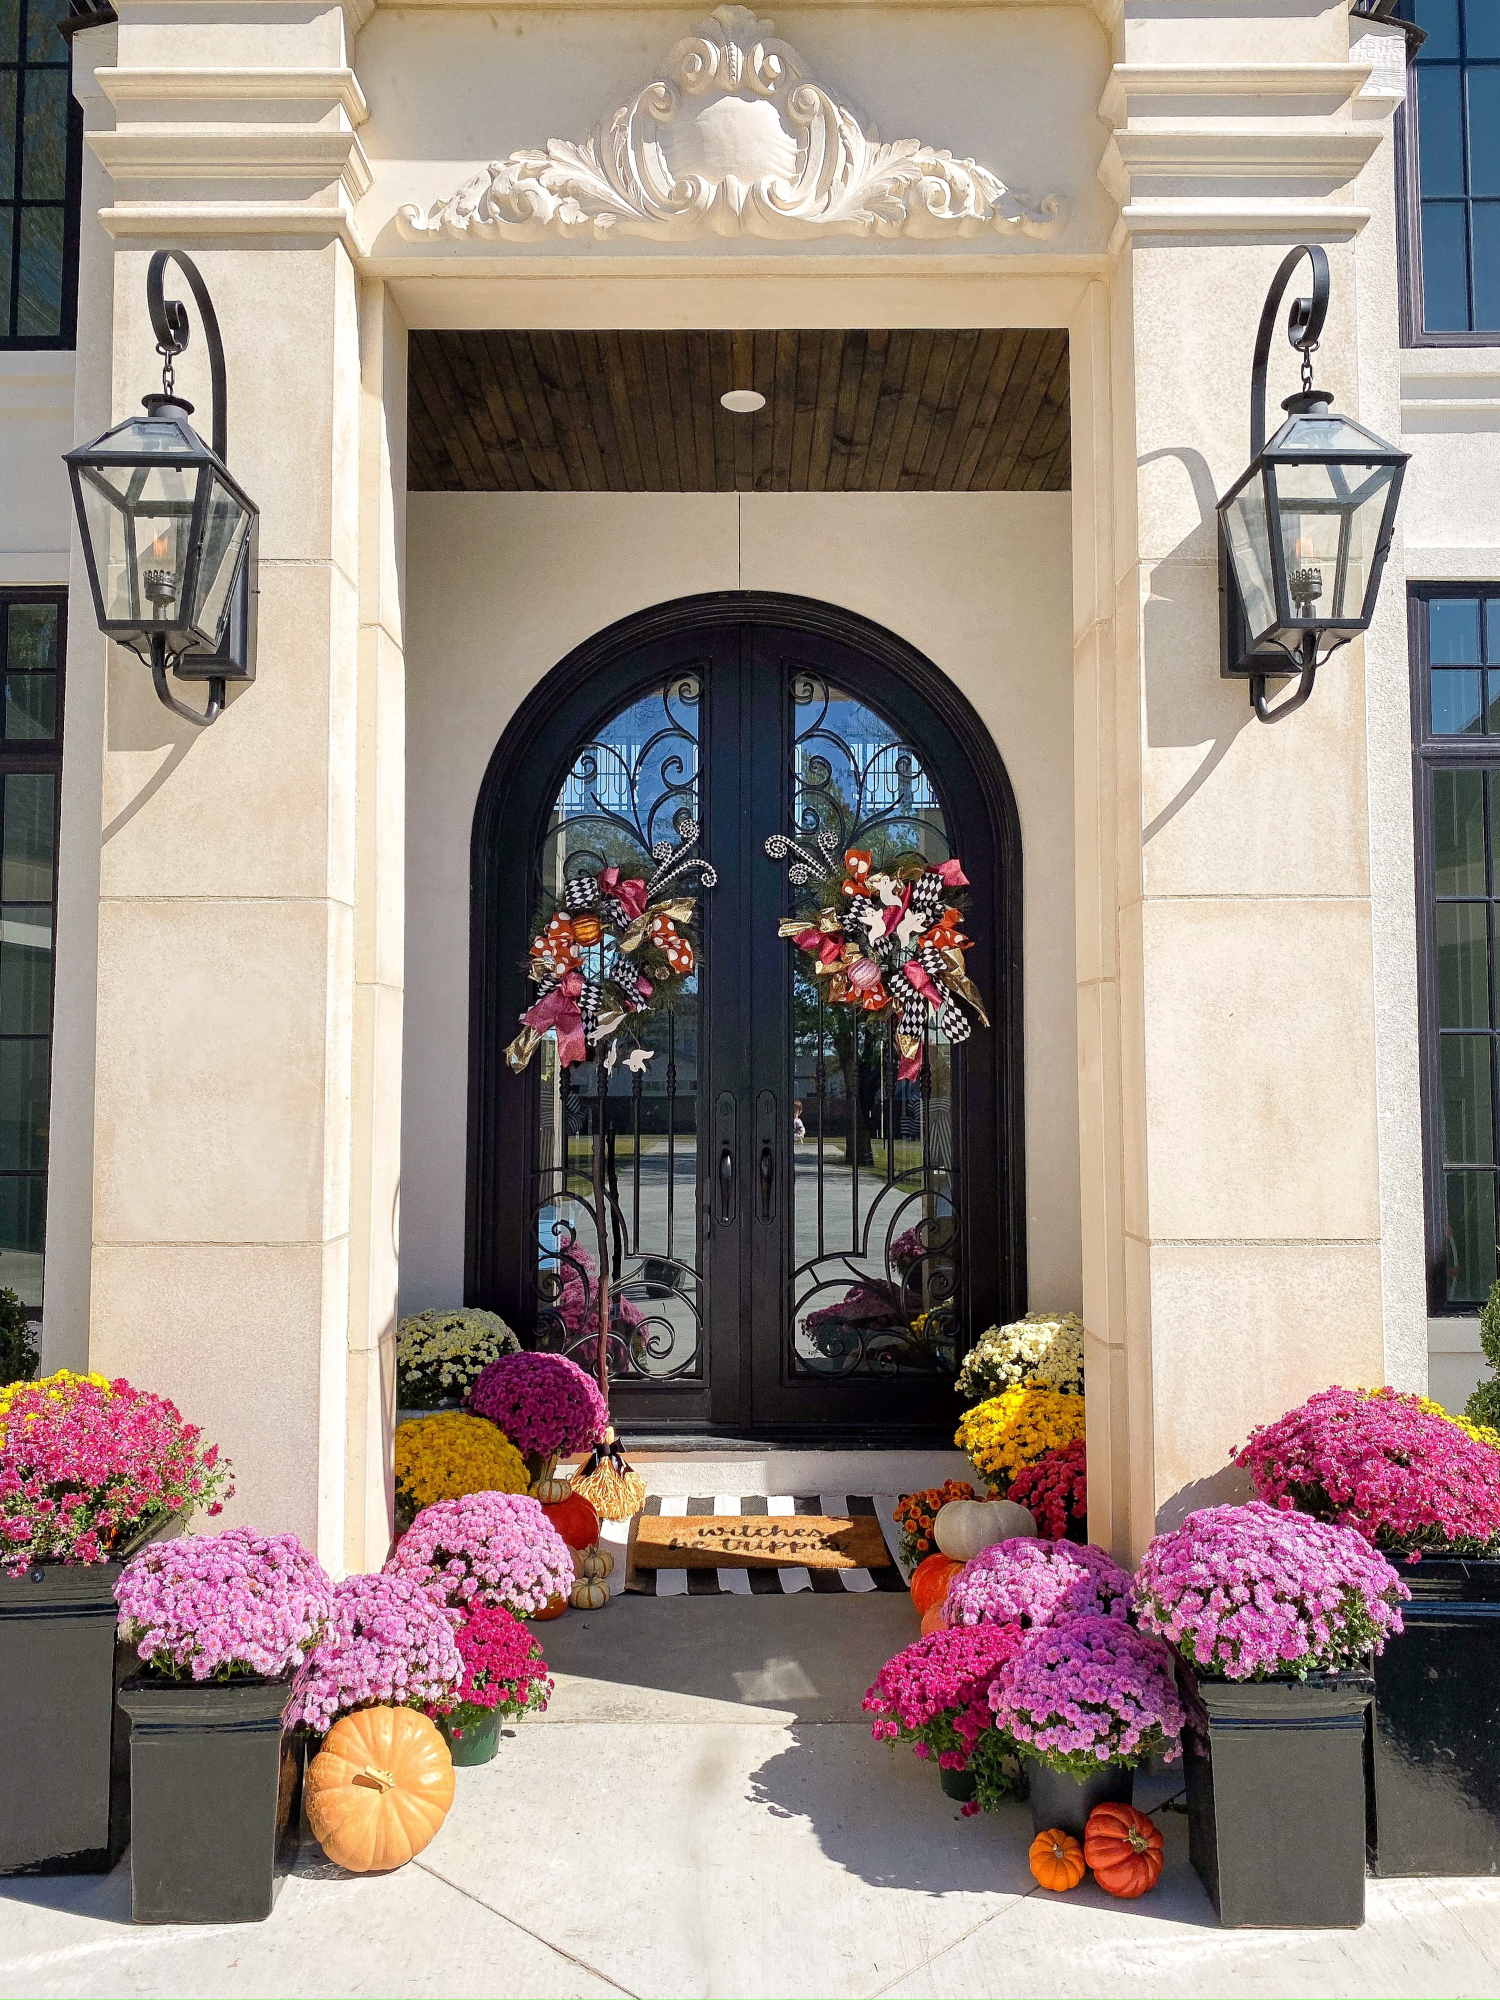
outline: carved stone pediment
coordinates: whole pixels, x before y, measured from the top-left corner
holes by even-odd
[[[603,241],[629,236],[671,241],[705,233],[790,239],[819,236],[952,238],[990,233],[1051,237],[1064,225],[1065,207],[1055,194],[1032,205],[986,168],[913,139],[883,143],[852,109],[811,77],[804,59],[748,8],[723,5],[668,51],[659,77],[600,121],[581,144],[551,139],[544,150],[521,150],[491,164],[425,215],[412,203],[400,209],[397,228],[408,238],[525,242],[555,236]]]

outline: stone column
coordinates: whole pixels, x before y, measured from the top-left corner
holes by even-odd
[[[113,179],[113,411],[122,416],[156,380],[143,277],[157,244],[182,244],[197,259],[218,309],[227,354],[229,463],[262,510],[257,677],[210,730],[197,732],[159,707],[140,662],[111,648],[104,723],[90,1361],[170,1395],[234,1459],[239,1490],[226,1519],[299,1532],[331,1569],[379,1563],[389,1534],[385,1444],[391,1416],[396,1151],[399,1144],[401,821],[400,493],[404,485],[404,335],[378,286],[360,286],[350,205],[369,178],[354,130],[365,110],[346,56],[346,17],[273,6],[258,16],[256,68],[248,71],[233,22],[155,25],[155,10],[123,0],[117,66],[98,78],[117,118],[89,142]],[[208,432],[208,381],[198,332],[177,376]]]
[[[1204,5],[1201,19],[1162,20],[1126,4],[1121,53],[1101,108],[1115,129],[1100,174],[1122,207],[1109,303],[1111,369],[1094,362],[1096,435],[1110,436],[1108,549],[1113,603],[1101,580],[1079,641],[1079,856],[1092,859],[1097,895],[1079,894],[1080,1057],[1085,1083],[1085,1311],[1091,1331],[1091,1522],[1124,1556],[1196,1506],[1244,1493],[1228,1461],[1251,1428],[1328,1384],[1414,1383],[1422,1300],[1414,1056],[1373,948],[1410,924],[1410,865],[1409,757],[1393,741],[1405,726],[1402,577],[1388,571],[1378,631],[1333,656],[1305,710],[1272,728],[1254,720],[1244,682],[1220,679],[1214,505],[1249,460],[1248,397],[1253,338],[1271,275],[1292,243],[1323,242],[1333,267],[1333,303],[1316,373],[1344,410],[1390,436],[1397,430],[1389,104],[1359,105],[1368,70],[1348,61],[1348,20],[1311,0],[1259,23]],[[1296,383],[1295,361],[1278,333],[1269,424]]]

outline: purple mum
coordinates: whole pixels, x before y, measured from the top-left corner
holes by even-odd
[[[1023,1747],[1049,1766],[1081,1778],[1102,1763],[1134,1765],[1153,1754],[1175,1759],[1185,1716],[1175,1684],[1173,1657],[1164,1642],[1136,1630],[1117,1617],[1091,1615],[1062,1621],[1035,1633],[1026,1646],[1002,1667],[988,1694],[997,1721]]]
[[[553,1597],[570,1593],[574,1579],[572,1554],[535,1499],[528,1496],[486,1491],[438,1502],[420,1512],[386,1563],[386,1574],[404,1575],[423,1587],[437,1586],[451,1607],[464,1611],[485,1606],[500,1606],[521,1619],[543,1610]]]
[[[455,1617],[445,1609],[440,1593],[405,1576],[380,1573],[352,1575],[334,1587],[332,1627],[298,1678],[286,1715],[286,1727],[303,1726],[321,1735],[342,1715],[374,1703],[443,1709],[454,1701],[465,1670],[454,1631]]]
[[[576,1363],[561,1354],[527,1352],[500,1356],[485,1368],[469,1392],[468,1406],[474,1413],[493,1421],[520,1452],[550,1460],[563,1452],[588,1450],[608,1425],[608,1410],[596,1382]]]
[[[146,1547],[127,1564],[115,1588],[121,1634],[156,1671],[173,1678],[199,1681],[236,1675],[281,1676],[300,1666],[323,1636],[332,1613],[332,1585],[317,1559],[291,1534],[263,1536],[249,1526],[209,1536],[189,1537]]]
[[[1130,1575],[1098,1547],[1024,1537],[1003,1541],[982,1551],[952,1580],[944,1606],[948,1624],[970,1626],[983,1622],[1016,1623],[1029,1628],[1049,1625],[1066,1618],[1096,1614],[1124,1620],[1132,1603]]]

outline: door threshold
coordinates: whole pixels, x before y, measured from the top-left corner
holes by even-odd
[[[750,1451],[773,1451],[778,1453],[879,1452],[914,1450],[953,1449],[952,1431],[914,1428],[873,1433],[868,1429],[821,1428],[814,1430],[770,1427],[750,1429],[704,1427],[691,1430],[624,1423],[618,1427],[627,1452],[633,1446],[652,1455],[710,1453],[739,1457]]]

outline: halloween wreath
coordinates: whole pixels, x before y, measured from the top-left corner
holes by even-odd
[[[561,897],[546,897],[537,913],[526,972],[538,989],[537,1000],[520,1015],[522,1028],[505,1052],[514,1071],[524,1072],[541,1041],[550,1033],[556,1041],[560,1066],[591,1060],[597,1044],[632,1019],[670,1002],[693,971],[696,956],[690,927],[696,914],[697,893],[683,894],[687,877],[696,872],[700,888],[714,887],[717,872],[694,850],[701,830],[685,807],[672,820],[677,841],[659,840],[650,850],[655,872],[636,877],[616,863],[566,879]]]
[[[962,911],[951,897],[968,882],[958,858],[932,864],[915,855],[888,869],[875,869],[873,852],[850,847],[837,864],[837,836],[823,831],[809,847],[783,834],[768,836],[764,851],[774,860],[790,859],[788,878],[804,892],[802,911],[780,923],[779,934],[813,957],[813,977],[827,982],[826,999],[877,1016],[895,1014],[900,1079],[913,1079],[921,1072],[925,1026],[931,1012],[950,1045],[969,1039],[973,1029],[965,1005],[987,1029],[990,1025],[978,992],[965,969],[965,953],[971,943],[960,927]]]

